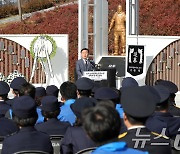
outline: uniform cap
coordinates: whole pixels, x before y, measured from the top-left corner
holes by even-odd
[[[162,85],[166,87],[170,92],[170,93],[174,93],[178,92],[178,88],[177,85],[170,81],[165,80],[161,80],[156,84],[161,85]]]
[[[74,103],[70,105],[70,106],[72,110],[76,116],[77,118],[81,118],[81,114],[84,109],[95,106],[95,104],[94,99],[86,97],[82,97],[82,98],[77,99]]]
[[[79,78],[76,82],[77,89],[82,90],[92,90],[94,86],[94,82],[90,79],[85,77],[81,77],[83,78]]]
[[[5,82],[4,81],[0,81],[0,95],[4,95],[9,93],[10,89],[9,85]]]
[[[27,81],[22,77],[18,77],[14,79],[13,80],[10,85],[11,88],[14,89],[19,90],[23,84],[27,83]]]
[[[46,91],[44,87],[36,87],[35,96],[36,97],[41,97],[46,96]]]
[[[15,99],[14,100],[12,108],[13,112],[17,117],[22,118],[30,118],[34,116],[36,113],[37,115],[36,109],[36,105],[34,99],[29,96],[21,96]]]
[[[42,98],[41,103],[42,104],[41,109],[44,111],[52,112],[59,109],[60,107],[60,103],[58,101],[57,97],[53,96],[46,96]]]
[[[115,99],[119,97],[118,93],[113,89],[108,87],[100,87],[102,88],[98,88],[95,92],[94,97],[96,99],[105,100],[109,99],[110,100]]]
[[[57,98],[59,91],[59,89],[54,85],[49,85],[48,87],[47,85],[46,91],[46,95],[51,96],[56,96]]]
[[[155,89],[149,86],[142,86],[140,87],[131,87],[124,89],[122,93],[121,94],[121,100],[122,106],[125,112],[126,113],[133,117],[140,118],[144,118],[150,116],[155,110],[156,104],[160,102],[160,97],[156,91],[155,90]]]
[[[158,93],[160,97],[160,103],[162,103],[169,98],[170,94],[169,90],[164,86],[162,85],[156,85],[152,87],[158,92]]]
[[[134,78],[130,77],[127,77],[123,79],[121,85],[122,87],[120,89],[121,91],[126,88],[130,87],[134,87],[139,86],[138,83]]]

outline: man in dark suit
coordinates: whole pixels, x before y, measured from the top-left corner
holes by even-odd
[[[125,133],[120,135],[119,137],[120,141],[122,141],[127,142],[128,146],[129,147],[138,149],[143,151],[147,151],[151,154],[171,154],[171,148],[169,139],[162,133],[160,134],[154,133],[150,131],[146,128],[145,123],[148,117],[153,114],[154,111],[157,103],[160,102],[160,97],[157,92],[153,88],[149,86],[144,86],[140,87],[136,86],[138,87],[133,87],[127,88],[123,90],[121,96],[121,100],[122,106],[124,110],[124,122],[127,127],[128,131]]]
[[[21,96],[15,99],[12,107],[13,113],[13,117],[14,121],[19,125],[20,131],[4,139],[3,143],[2,154],[10,154],[21,151],[29,150],[33,150],[42,151],[52,154],[53,152],[53,148],[50,139],[48,135],[38,131],[34,128],[34,124],[36,123],[37,118],[36,105],[34,99],[29,96]]]
[[[83,72],[86,71],[90,71],[94,70],[95,66],[95,63],[93,61],[89,60],[88,56],[89,54],[89,49],[85,48],[84,47],[81,51],[81,59],[76,62],[76,73],[78,77],[78,79],[82,77],[83,76]]]

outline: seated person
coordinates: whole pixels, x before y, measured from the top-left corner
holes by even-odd
[[[128,129],[126,133],[120,135],[119,137],[120,141],[122,141],[127,142],[128,146],[129,147],[138,149],[143,151],[147,151],[151,154],[171,154],[171,148],[169,139],[161,134],[154,133],[148,130],[145,125],[146,121],[150,115],[151,116],[154,113],[156,105],[160,101],[160,97],[156,91],[155,90],[155,89],[149,86],[145,86],[137,87],[139,86],[135,87],[132,87],[124,89],[121,96],[121,100],[122,106],[124,110],[124,122]],[[156,144],[159,143],[163,143],[163,147],[161,144]]]
[[[169,90],[170,94],[168,102],[169,100],[169,103],[168,112],[172,114],[173,116],[177,116],[180,117],[180,108],[176,106],[175,100],[176,94],[174,94],[178,92],[178,88],[177,85],[176,85],[172,82],[171,81],[163,80],[159,79],[161,80],[157,80],[155,83],[155,85],[161,85],[165,87]]]
[[[38,131],[34,128],[37,118],[36,105],[34,99],[33,99],[29,96],[21,96],[14,100],[13,107],[12,105],[13,115],[13,120],[16,122],[20,129],[18,132],[4,139],[3,144],[2,150],[2,154],[11,154],[19,151],[32,150],[43,151],[48,153],[53,154],[53,148],[50,140],[49,135],[46,134]]]
[[[71,104],[71,108],[74,113],[76,116],[76,121],[73,127],[69,127],[66,132],[64,136],[64,138],[61,143],[61,149],[60,147],[61,154],[74,153],[75,153],[86,148],[94,147],[96,146],[94,142],[89,138],[88,137],[86,133],[82,127],[82,123],[81,112],[86,108],[87,108],[91,107],[95,105],[93,101],[85,99],[78,99],[74,102],[76,103]]]
[[[89,136],[92,140],[96,142],[99,147],[91,153],[94,154],[131,154],[129,153],[138,154],[147,154],[147,152],[142,152],[138,150],[127,148],[127,146],[125,142],[118,142],[118,137],[120,129],[120,124],[121,126],[119,115],[117,111],[113,108],[111,106],[105,105],[99,105],[95,107],[88,109],[84,111],[82,116],[83,118],[83,126]]]
[[[77,98],[77,88],[75,84],[71,82],[67,81],[63,83],[62,83],[60,87],[61,100],[63,104],[60,108],[61,111],[59,115],[58,114],[58,119],[61,121],[69,122],[72,126],[74,124],[76,117],[72,111],[70,107],[70,105],[74,103],[76,98]]]
[[[37,105],[37,110],[38,118],[36,123],[40,123],[44,122],[44,117],[42,115],[40,105],[41,107],[41,100],[45,95],[46,97],[46,91],[44,87],[36,87],[35,97],[35,101]]]
[[[180,134],[179,130],[180,126],[180,118],[178,117],[173,117],[173,116],[169,111],[169,99],[170,93],[168,89],[162,85],[155,85],[154,88],[157,91],[161,98],[160,102],[156,104],[156,111],[147,119],[146,123],[146,127],[153,132],[156,132],[160,134],[164,129],[164,135],[172,139],[175,139],[176,135],[179,134]]]
[[[10,108],[10,104],[9,106],[6,102],[8,100],[7,96],[8,98],[8,94],[10,90],[10,89],[9,85],[5,82],[4,81],[0,81],[0,117],[4,117],[6,113]]]
[[[3,117],[1,118],[0,119],[0,137],[2,137],[2,139],[5,137],[15,133],[15,132],[19,131],[19,127],[17,125],[13,120]]]
[[[41,105],[42,112],[41,110],[43,117],[44,115],[45,121],[45,122],[38,124],[36,124],[35,128],[39,131],[46,133],[51,136],[52,135],[64,135],[66,131],[66,130],[70,125],[70,123],[68,122],[62,122],[57,119],[58,114],[59,116],[60,109],[58,99],[54,96],[45,96],[41,101],[42,107]]]
[[[49,96],[54,96],[58,98],[59,90],[55,85],[50,85],[46,87],[46,95]]]

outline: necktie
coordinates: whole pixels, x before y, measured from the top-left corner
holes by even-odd
[[[87,72],[88,70],[88,62],[89,61],[85,60],[85,66]]]

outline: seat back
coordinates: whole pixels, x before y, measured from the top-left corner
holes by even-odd
[[[87,148],[77,152],[76,154],[91,154],[91,152],[95,150],[97,147],[90,147],[92,148]]]
[[[13,154],[50,154],[47,152],[35,150],[23,150],[25,151],[20,151]]]
[[[60,148],[61,142],[64,137],[63,135],[51,135],[50,138],[54,151],[54,154],[59,154],[60,152]]]

